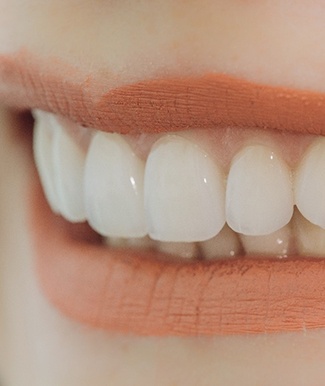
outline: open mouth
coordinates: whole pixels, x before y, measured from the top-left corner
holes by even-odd
[[[131,85],[125,99],[135,90],[139,94],[136,100],[119,105],[116,95],[123,97],[116,89],[101,99],[95,110],[88,111],[83,101],[83,113],[49,93],[29,93],[30,102],[22,92],[17,99],[17,107],[35,108],[34,148],[35,158],[48,205],[38,186],[33,191],[32,230],[41,285],[50,300],[67,315],[97,328],[143,335],[177,335],[262,333],[325,327],[325,309],[322,301],[325,291],[325,255],[323,201],[325,190],[322,176],[325,163],[325,144],[322,135],[323,114],[314,112],[322,108],[322,97],[310,92],[306,105],[306,93],[253,85],[255,100],[248,91],[240,100],[215,101],[215,109],[211,108],[215,92],[210,91],[211,83],[218,90],[224,86],[225,77],[216,75],[209,84],[206,77],[192,80],[187,106],[168,103],[157,106],[153,96],[152,84],[162,86],[158,94],[165,96],[166,82],[153,81],[145,90],[142,85]],[[292,116],[299,104],[304,107],[303,121]],[[173,79],[169,93],[180,95]],[[276,96],[290,95],[284,107]],[[127,123],[124,127],[120,116],[124,106]],[[130,130],[130,123],[137,115],[140,119]],[[66,81],[57,86],[63,96]],[[192,96],[200,96],[200,104],[193,103]],[[209,88],[201,91],[202,78]],[[250,125],[253,116],[260,125]],[[251,106],[245,116],[243,106]],[[230,86],[237,82],[230,77]],[[280,112],[271,109],[279,105]],[[140,109],[142,103],[149,108]],[[197,126],[201,116],[202,126]]]
[[[270,332],[300,329],[305,326],[319,327],[323,307],[319,308],[319,298],[324,290],[321,280],[325,266],[324,230],[319,210],[322,204],[321,176],[323,168],[324,141],[322,137],[246,130],[228,129],[210,132],[185,131],[181,133],[129,136],[87,129],[51,113],[35,111],[34,151],[44,190],[54,212],[65,218],[50,213],[39,193],[34,194],[34,207],[38,213],[33,224],[39,258],[38,267],[42,285],[51,300],[65,313],[97,328],[148,335],[183,335]],[[90,225],[81,231],[72,223],[86,222]],[[302,299],[307,297],[311,312],[306,312]]]
[[[42,250],[53,249],[60,258],[54,257],[58,264],[54,267],[42,254],[39,266],[43,284],[50,297],[67,314],[98,327],[144,334],[197,334],[275,331],[282,329],[296,329],[307,320],[298,316],[296,307],[287,309],[288,294],[282,293],[285,280],[290,293],[298,273],[302,283],[301,265],[306,263],[306,258],[325,256],[324,225],[321,212],[323,192],[322,179],[325,144],[322,137],[279,132],[266,132],[255,129],[240,130],[233,128],[200,131],[192,130],[172,133],[125,135],[103,132],[83,127],[51,113],[35,111],[34,147],[36,162],[48,201],[53,211],[67,220],[62,229],[52,234],[73,235],[73,223],[88,222],[89,226],[78,241],[91,240],[87,263],[81,257],[82,249],[74,251],[70,256],[72,269],[67,275],[66,268],[70,247],[60,250],[44,240],[51,238],[42,233]],[[273,291],[274,299],[272,316],[269,322],[264,319],[265,301]],[[317,269],[314,260],[307,263],[310,270]],[[241,304],[240,313],[232,313]],[[222,314],[225,322],[216,321]],[[270,284],[270,271],[275,277]],[[91,284],[91,293],[84,286]],[[54,242],[62,245],[55,236]],[[295,294],[305,288],[305,283]]]

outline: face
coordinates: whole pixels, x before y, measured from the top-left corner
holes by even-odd
[[[0,69],[1,175],[0,334],[0,373],[3,386],[174,385],[319,385],[325,382],[324,360],[325,356],[324,266],[325,246],[322,165],[325,161],[324,129],[325,55],[325,5],[318,1],[187,1],[176,1],[0,0]]]

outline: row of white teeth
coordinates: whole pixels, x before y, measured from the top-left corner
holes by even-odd
[[[243,252],[250,253],[267,253],[285,256],[292,252],[293,229],[295,240],[294,251],[302,254],[325,255],[325,158],[325,139],[317,137],[309,147],[294,171],[271,147],[261,144],[245,145],[234,157],[227,172],[196,143],[179,135],[163,135],[152,146],[146,160],[140,158],[122,135],[108,133],[92,130],[87,149],[76,142],[53,114],[34,110],[35,121],[34,136],[34,155],[44,190],[52,210],[71,222],[88,222],[95,231],[117,246],[152,247],[155,239],[155,248],[185,257],[200,256],[209,258],[223,256],[233,256]],[[295,204],[301,214],[295,215],[292,222]]]

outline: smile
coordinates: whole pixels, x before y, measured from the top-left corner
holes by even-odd
[[[52,98],[42,96],[34,87],[30,101],[21,93],[16,102],[17,107],[39,108],[35,111],[34,147],[36,163],[51,212],[38,186],[33,185],[31,221],[40,282],[49,299],[68,315],[98,328],[144,335],[177,335],[262,333],[325,327],[325,308],[321,306],[325,288],[325,259],[323,199],[325,189],[322,178],[325,161],[325,144],[322,135],[323,113],[313,114],[322,107],[323,97],[313,93],[302,93],[246,83],[250,91],[225,109],[222,100],[204,116],[202,108],[206,95],[213,95],[228,81],[227,91],[237,80],[216,75],[212,83],[214,91],[199,88],[205,78],[176,81],[148,81],[146,93],[143,84],[131,85],[128,93],[138,92],[136,107],[126,97],[124,118],[129,124],[122,126],[116,97],[124,90],[114,90],[96,101],[97,113],[86,115],[62,103],[49,103]],[[151,86],[171,85],[171,95],[176,85],[190,83],[192,95],[200,96],[200,103],[187,106],[188,118],[179,112],[185,105],[174,105],[174,112],[162,99],[159,110]],[[289,115],[299,104],[306,107],[303,122]],[[285,107],[277,100],[270,106],[270,95],[291,95]],[[255,115],[243,113],[243,105],[249,105]],[[247,98],[253,88],[259,100]],[[140,118],[131,129],[132,114]],[[90,227],[76,225],[87,221]],[[256,90],[264,90],[262,97]],[[281,107],[274,112],[274,104]],[[202,126],[197,125],[201,116]]]
[[[117,247],[131,246],[168,252],[177,256],[201,259],[263,253],[270,256],[287,257],[294,254],[317,256],[325,253],[323,242],[325,222],[321,209],[325,190],[321,181],[325,163],[325,143],[322,137],[279,133],[267,133],[256,130],[225,129],[216,131],[184,131],[179,134],[125,136],[86,129],[49,113],[35,111],[34,145],[36,161],[48,200],[54,212],[61,215],[70,222],[88,222],[92,228],[102,236],[107,244]],[[301,213],[293,215],[295,203]]]

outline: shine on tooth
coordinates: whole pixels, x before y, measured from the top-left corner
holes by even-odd
[[[196,144],[179,136],[169,135],[158,140],[151,150],[146,163],[145,180],[145,208],[150,238],[157,240],[171,242],[182,242],[203,241],[216,235],[222,228],[225,222],[224,205],[224,177],[220,169]]]
[[[59,198],[56,189],[54,175],[52,152],[53,150],[53,138],[54,134],[53,121],[53,115],[39,110],[34,110],[33,113],[35,120],[33,138],[33,147],[35,163],[38,171],[44,192],[48,202],[53,212],[58,214],[60,213],[59,204]]]
[[[279,257],[286,257],[292,253],[292,230],[290,225],[286,225],[286,226],[268,235],[260,236],[255,236],[239,235],[244,248],[246,254],[258,254],[274,256]]]
[[[296,245],[297,251],[300,255],[307,256],[316,256],[324,258],[325,254],[325,229],[311,223],[297,210],[294,215],[293,220],[293,225],[295,233]]]
[[[53,143],[53,151],[52,155],[53,159],[53,164],[55,183],[57,194],[59,198],[61,215],[71,222],[81,222],[85,220],[85,213],[83,195],[83,179],[84,173],[85,153],[73,140],[65,131],[57,121],[55,117],[53,117],[54,123],[56,120],[56,125]]]
[[[295,194],[295,201],[299,210],[304,217],[312,223],[325,229],[325,146],[325,138],[318,138],[309,148],[296,170],[294,186]]]
[[[234,257],[238,255],[242,252],[242,248],[240,240],[237,234],[231,229],[226,224],[219,234],[212,238],[206,241],[199,243],[199,246],[201,254],[204,259],[213,259]]]
[[[228,177],[226,195],[226,217],[228,225],[236,232],[252,236],[265,235],[272,233],[286,225],[291,219],[293,211],[293,196],[290,170],[280,157],[267,147],[263,145],[253,145],[246,147],[236,155],[232,163]]]
[[[96,132],[91,141],[86,159],[84,183],[86,216],[91,226],[99,233],[104,236],[121,237],[142,237],[146,235],[147,231],[145,221],[143,203],[143,186],[144,162],[137,157],[128,144],[120,135],[100,132]]]

